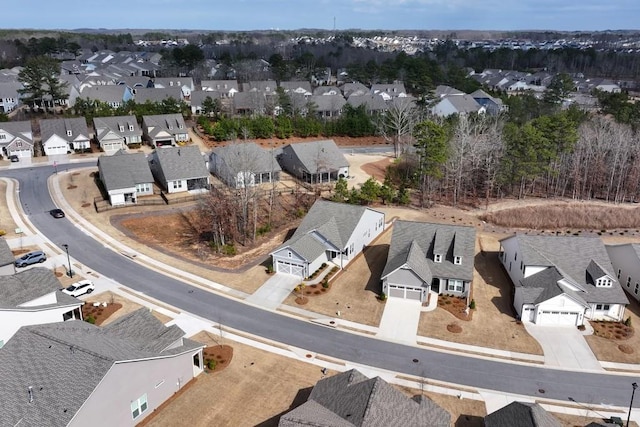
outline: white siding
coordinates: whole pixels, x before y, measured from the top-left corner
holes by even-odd
[[[45,155],[49,156],[50,155],[55,155],[66,154],[70,149],[68,142],[56,135],[54,135],[46,141],[43,141],[43,144]]]
[[[369,244],[373,240],[384,231],[384,214],[370,209],[366,209],[359,222],[347,243],[346,248],[350,248],[352,244],[354,248],[353,252],[349,251],[349,255],[343,261],[351,260],[361,252],[365,246]],[[379,225],[381,221],[382,226]]]
[[[63,321],[63,314],[73,310],[82,304],[78,304],[78,306],[64,307],[58,307],[42,310],[27,311],[5,310],[0,311],[0,340],[6,343],[17,331],[21,326],[45,324],[59,322]]]
[[[617,245],[613,246],[606,246],[610,258],[615,271],[613,273],[617,276],[620,270],[620,274],[618,280],[623,289],[626,290],[629,295],[637,300],[640,300],[640,261],[632,245]],[[636,283],[639,284],[637,293],[636,290]]]

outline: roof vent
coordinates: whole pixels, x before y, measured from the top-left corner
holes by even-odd
[[[29,403],[32,403],[34,399],[33,394],[33,390],[32,386],[29,386],[28,389]]]

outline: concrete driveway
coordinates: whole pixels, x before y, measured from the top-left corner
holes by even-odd
[[[420,316],[422,306],[420,301],[411,300],[407,300],[399,298],[388,298],[385,305],[377,336],[386,340],[400,342],[415,345],[417,332]]]
[[[245,299],[245,301],[256,305],[275,310],[279,306],[302,280],[300,277],[286,274],[276,273],[251,295]]]
[[[588,345],[580,331],[575,327],[570,326],[566,327],[558,326],[543,326],[527,323],[523,323],[528,333],[536,339],[543,349],[545,361],[545,365],[559,367],[568,370],[577,370],[602,371],[603,369]]]

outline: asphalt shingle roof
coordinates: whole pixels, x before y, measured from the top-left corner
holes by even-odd
[[[0,276],[0,308],[15,308],[20,305],[50,293],[62,290],[61,289],[60,283],[55,276],[49,269],[42,267],[36,267],[22,271],[12,275]],[[67,305],[70,301],[64,298],[62,305]],[[57,298],[58,302],[61,299]]]
[[[566,236],[532,236],[519,234],[508,238],[517,238],[523,263],[528,266],[554,267],[560,276],[585,291],[573,294],[589,303],[613,303],[628,304],[628,300],[614,273],[606,248],[599,238]],[[553,287],[557,286],[556,274],[552,277],[547,277],[544,269],[542,272],[535,274],[524,279],[520,285],[528,288]],[[612,280],[612,287],[596,287],[594,281],[605,274]],[[545,276],[534,277],[544,273]],[[592,277],[591,273],[599,277]]]
[[[0,266],[3,266],[11,264],[14,262],[15,258],[8,244],[4,238],[0,238]]]
[[[560,421],[545,410],[538,403],[518,402],[512,402],[512,403],[486,416],[484,422],[485,427],[561,427]]]
[[[114,364],[121,361],[160,357],[203,347],[188,340],[183,340],[185,344],[163,352],[149,349],[151,342],[165,342],[162,336],[158,337],[159,321],[143,308],[122,318],[115,326],[102,328],[82,321],[76,320],[51,324],[22,327],[5,345],[0,352],[0,398],[3,403],[2,425],[36,426],[41,427],[67,425]],[[142,337],[137,333],[123,333],[124,327],[138,327],[153,334],[151,339]],[[32,387],[33,402],[29,402],[28,387]]]
[[[171,135],[186,134],[187,130],[182,114],[162,114],[160,115],[149,115],[143,116],[143,126],[145,127],[150,138],[155,139],[158,134],[162,132],[165,132]]]
[[[232,144],[222,147],[214,149],[213,152],[223,160],[230,173],[235,176],[238,173],[245,171],[250,171],[255,173],[268,172],[272,171],[277,172],[281,171],[281,167],[272,153],[253,142],[246,142],[238,144]]]
[[[157,160],[166,180],[170,181],[208,177],[209,173],[206,167],[204,158],[197,146],[193,145],[181,147],[163,147],[155,150],[152,156]]]
[[[11,134],[14,138],[12,139],[3,140],[3,145],[7,145],[11,143],[15,138],[20,138],[33,146],[32,130],[30,121],[16,121],[14,122],[0,122],[0,130],[4,130],[6,133]]]
[[[43,142],[47,141],[54,135],[55,135],[71,143],[79,139],[80,136],[87,140],[89,139],[89,134],[87,125],[85,119],[80,117],[80,118],[48,119],[44,119],[40,121],[41,138]],[[66,132],[71,131],[71,136]]]
[[[127,116],[97,117],[93,119],[94,126],[96,133],[96,137],[99,141],[103,139],[105,135],[111,132],[122,137],[131,136],[141,136],[142,132],[134,115],[127,115]]]
[[[322,140],[313,142],[297,143],[288,145],[284,150],[292,150],[300,161],[302,165],[310,174],[314,174],[318,173],[318,169],[327,170],[336,170],[343,167],[348,167],[349,164],[341,150],[337,146],[333,140]]]
[[[471,227],[406,221],[396,221],[393,226],[393,231],[386,265],[382,274],[383,278],[394,271],[406,264],[422,279],[430,284],[430,277],[456,278],[469,281],[473,280],[473,267],[475,247],[475,229]],[[442,262],[438,263],[433,261],[434,254],[442,254]],[[454,264],[454,256],[462,256],[462,261],[461,265]],[[420,252],[414,247],[419,246]]]
[[[394,425],[407,427],[416,426],[449,427],[452,416],[424,395],[418,399],[411,399],[379,377],[369,379],[354,369],[334,376],[320,380],[313,389],[307,402],[289,413],[282,416],[279,425],[283,427],[304,426],[340,426],[385,427]]]
[[[100,156],[98,160],[98,167],[101,172],[103,183],[107,191],[111,191],[121,189],[135,187],[136,184],[153,183],[154,179],[146,157],[144,153],[128,153],[120,149],[119,151],[110,156]]]

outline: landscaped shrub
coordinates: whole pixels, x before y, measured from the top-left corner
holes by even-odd
[[[4,236],[6,234],[6,230],[2,229],[0,229],[0,236]]]
[[[85,319],[85,321],[91,324],[95,324],[96,320],[94,316],[90,315],[88,315]]]
[[[224,245],[222,249],[222,252],[224,255],[233,256],[237,254],[235,246],[231,244],[226,244],[228,245]]]
[[[630,327],[631,327],[632,323],[631,317],[628,317],[624,322],[625,326]]]
[[[321,266],[321,268],[326,268],[327,264],[326,263],[322,263]]]
[[[474,299],[472,299],[469,305],[469,308],[473,310],[476,309],[476,303]]]
[[[274,271],[273,265],[272,264],[268,264],[266,267],[266,272],[269,274],[273,273]]]
[[[208,361],[207,359],[206,365],[209,370],[215,370],[216,365],[217,363],[215,359],[209,359]]]
[[[325,289],[329,287],[329,284],[327,279],[325,278],[322,283],[322,287],[325,288]]]
[[[258,227],[257,226],[256,233],[259,236],[261,236],[270,232],[271,230],[271,225],[269,224],[265,224],[265,225]]]

